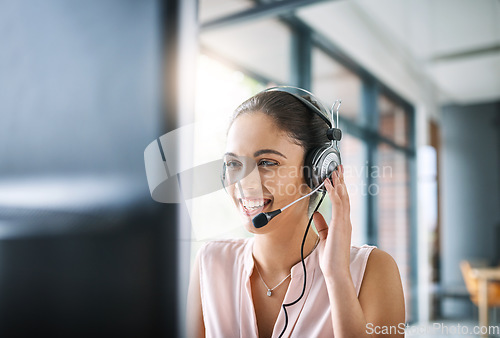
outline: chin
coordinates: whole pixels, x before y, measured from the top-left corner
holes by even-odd
[[[252,220],[254,216],[248,216],[243,214],[239,214],[242,219],[244,228],[249,232],[252,233],[259,233],[259,229],[255,228],[253,224]]]
[[[255,228],[251,220],[244,223],[244,227],[248,232],[253,234],[257,234],[259,233],[259,229]]]

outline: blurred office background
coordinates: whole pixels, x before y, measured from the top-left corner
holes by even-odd
[[[198,249],[206,240],[248,236],[240,226],[241,219],[223,189],[176,204],[154,202],[150,194],[144,166],[144,149],[159,136],[185,126],[194,126],[194,132],[179,136],[179,148],[165,165],[178,168],[200,167],[223,156],[228,116],[242,101],[268,86],[286,84],[308,88],[328,105],[341,98],[340,125],[344,132],[341,148],[352,207],[353,244],[373,244],[391,254],[398,264],[404,286],[407,323],[459,322],[468,325],[478,324],[477,289],[466,286],[462,261],[474,267],[500,265],[500,2],[496,0],[371,0],[353,1],[285,0],[61,1],[21,1],[0,1],[0,336],[47,332],[53,336],[116,334],[122,336],[149,337],[181,335],[190,265]],[[495,310],[490,311],[489,323],[500,325]],[[320,210],[328,218],[330,205],[326,200]]]
[[[145,173],[144,148],[177,122],[173,112],[179,89],[174,82],[177,70],[177,54],[180,49],[180,1],[131,1],[1,0],[0,8],[0,337],[167,337],[179,335],[178,286],[177,277],[179,241],[177,237],[178,205],[157,203],[151,198]],[[163,83],[163,73],[167,74],[172,81]],[[196,9],[195,2],[182,1]],[[192,22],[196,23],[196,12],[192,11]],[[163,86],[170,95],[162,95]],[[183,25],[191,24],[185,16]]]

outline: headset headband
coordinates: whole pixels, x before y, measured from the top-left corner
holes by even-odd
[[[332,123],[328,117],[329,115],[329,110],[325,108],[324,104],[318,99],[310,92],[301,88],[296,87],[292,86],[276,86],[263,90],[262,92],[274,91],[278,91],[287,93],[293,96],[299,100],[305,105],[318,115],[331,129],[332,127]],[[311,99],[312,103],[305,98],[306,94]],[[318,107],[313,104],[314,102]]]

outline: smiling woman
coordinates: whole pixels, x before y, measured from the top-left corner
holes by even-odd
[[[303,198],[314,190],[307,184],[304,171],[307,156],[311,151],[329,143],[324,119],[307,104],[287,92],[278,90],[261,92],[241,104],[234,113],[227,134],[227,145],[224,157],[225,171],[229,178],[226,190],[243,218],[245,229],[252,234],[252,238],[207,242],[198,253],[191,277],[188,305],[188,328],[190,336],[207,337],[259,337],[297,336],[318,337],[369,336],[366,325],[397,325],[405,322],[403,293],[398,268],[390,255],[370,245],[351,246],[351,228],[349,199],[343,176],[343,167],[332,168],[323,183],[332,204],[332,219],[328,226],[321,213],[315,212],[317,196]],[[288,209],[263,227],[256,228],[251,221],[257,214],[283,208],[289,204]],[[313,217],[316,231],[308,231]],[[311,98],[302,97],[312,104]]]

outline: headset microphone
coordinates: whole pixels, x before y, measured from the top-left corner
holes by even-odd
[[[281,213],[282,209],[278,209],[276,210],[271,212],[261,213],[256,216],[252,219],[253,224],[255,228],[260,228],[266,225],[273,218],[277,215]]]

